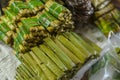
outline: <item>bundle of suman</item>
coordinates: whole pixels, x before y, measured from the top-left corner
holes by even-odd
[[[112,0],[92,0],[92,3],[94,7],[95,11],[95,23],[106,36],[107,36],[110,31],[112,31],[116,32],[120,31],[120,26],[119,28],[120,24],[120,19],[119,21],[120,17],[120,12],[115,6],[112,2]]]
[[[72,19],[72,15],[70,11],[67,8],[52,0],[28,0],[25,2],[18,0],[16,1],[12,0],[9,2],[9,6],[3,9],[4,11],[4,15],[0,17],[0,35],[1,33],[0,40],[2,41],[13,48],[15,54],[22,64],[18,67],[16,75],[16,80],[67,80],[71,78],[88,60],[98,57],[101,50],[98,46],[86,38],[80,36],[73,32],[72,31],[73,27],[74,28]]]
[[[45,3],[44,3],[41,1],[36,0],[32,0],[27,2],[17,1],[10,1],[9,5],[8,7],[3,9],[5,14],[6,15],[4,15],[0,17],[1,19],[0,24],[1,22],[1,34],[4,35],[3,41],[11,46],[13,46],[18,52],[22,52],[29,51],[27,50],[34,46],[42,42],[45,37],[49,36],[63,32],[65,32],[73,29],[74,28],[73,23],[72,19],[71,21],[71,16],[72,16],[69,10],[63,6],[55,2],[50,0]],[[27,44],[30,43],[32,44]],[[4,27],[5,26],[7,27]]]

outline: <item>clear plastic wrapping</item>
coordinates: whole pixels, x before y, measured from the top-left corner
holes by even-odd
[[[118,60],[115,56],[111,55],[111,53],[114,54],[114,52],[110,51],[108,52],[107,53],[98,63],[97,63],[92,67],[89,73],[90,75],[89,80],[97,80],[95,79],[100,80],[119,80],[120,78],[119,74],[120,76],[120,67],[119,69],[120,64]]]
[[[12,50],[12,49],[5,45],[1,43],[0,44],[0,80],[14,80],[14,78],[16,74],[16,69],[20,63],[17,58],[13,55]]]
[[[111,31],[108,39],[109,49],[110,47],[109,51],[106,52],[104,57],[93,66],[92,67],[89,72],[89,79],[87,80],[97,80],[95,79],[100,80],[120,80],[120,75],[119,77],[120,73],[120,66],[119,68],[120,64],[120,58],[119,58],[117,53],[116,52],[116,47],[120,47],[118,45],[120,44],[119,42],[120,40],[118,39],[120,38],[115,35],[115,33],[114,35]],[[112,37],[111,35],[112,33]]]

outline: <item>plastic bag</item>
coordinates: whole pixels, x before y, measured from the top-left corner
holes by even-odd
[[[90,71],[90,76],[89,80],[97,80],[95,79],[100,80],[120,80],[120,76],[117,75],[120,75],[120,69],[119,68],[120,64],[117,63],[116,59],[112,57],[108,52],[105,56],[105,57],[102,58],[101,61],[94,65]]]
[[[16,74],[16,69],[19,65],[20,63],[17,58],[13,55],[12,50],[12,49],[5,45],[1,43],[0,44],[0,80],[14,80],[14,78]]]
[[[119,57],[120,59],[120,33],[116,33],[116,34],[111,31],[109,35],[109,40],[108,38],[109,42],[111,42],[112,45],[115,49],[117,53],[117,54]]]
[[[114,48],[118,48],[119,47],[120,49],[120,33],[116,33],[115,35],[115,33],[111,31],[109,34],[108,39],[108,40],[112,45]]]
[[[97,80],[95,79],[100,80],[120,80],[120,75],[119,77],[120,73],[120,66],[119,68],[120,64],[120,59],[117,54],[115,50],[115,46],[113,46],[117,43],[115,42],[110,42],[112,41],[116,41],[115,36],[116,38],[115,34],[112,38],[109,34],[108,43],[109,41],[110,50],[106,52],[105,56],[98,62],[93,66],[92,67],[89,72],[89,79],[87,80]]]

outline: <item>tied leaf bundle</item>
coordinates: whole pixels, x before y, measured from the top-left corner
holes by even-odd
[[[7,44],[11,43],[10,42],[10,40],[6,34],[1,31],[0,32],[0,36],[1,34],[0,39],[0,40],[6,43]]]
[[[58,31],[61,25],[61,22],[54,17],[52,15],[45,11],[44,11],[41,13],[37,15],[39,16],[38,19],[43,26],[50,32],[55,32],[57,29]]]
[[[20,16],[16,15],[18,14],[14,12],[13,13],[12,8],[7,7],[7,9],[4,9],[5,15],[11,20],[13,21],[11,22],[18,21],[19,21]]]
[[[72,16],[70,13],[70,11],[68,9],[61,5],[56,2],[50,1],[48,1],[45,5],[45,9],[48,11],[57,18],[62,21],[67,21],[71,20]]]
[[[117,8],[115,8],[114,4],[110,1],[112,0],[102,0],[98,1],[97,0],[92,0],[92,2],[96,10],[95,11],[95,23],[106,36],[107,36],[110,31],[112,31],[116,32],[120,31],[119,22],[120,16],[119,12],[120,13],[119,9],[118,11]],[[97,2],[98,3],[94,2],[97,1]]]
[[[10,21],[10,19],[6,16],[4,15],[0,17],[2,23],[3,22],[12,30],[10,31],[15,31],[16,26],[17,27],[14,22]]]
[[[30,0],[29,2],[28,0],[28,3],[31,9],[34,14],[38,14],[36,13],[40,11],[43,9],[44,9],[44,4],[40,1],[36,0],[32,1],[34,0]]]
[[[96,10],[100,10],[107,6],[111,1],[112,0],[92,0],[92,3],[95,9]]]
[[[4,33],[10,38],[12,37],[12,33],[13,33],[9,27],[3,22],[1,22],[0,25],[0,31],[2,31]]]
[[[30,13],[29,6],[25,3],[21,1],[14,1],[16,2],[12,2],[10,5],[10,8],[15,12],[19,14],[17,15],[22,15],[29,14]]]
[[[10,37],[11,42],[14,42],[9,44],[17,48],[18,46],[17,52],[27,52],[25,51],[30,49],[29,48],[33,47],[40,44],[42,41],[43,43],[43,39],[48,36],[55,35],[56,33],[67,32],[65,31],[70,31],[74,28],[73,25],[73,21],[71,19],[71,14],[69,10],[61,5],[53,1],[48,1],[47,3],[42,3],[41,1],[37,0],[28,0],[27,2],[17,1],[11,0],[8,7],[5,10],[4,8],[5,15],[4,15],[0,17],[2,21],[0,22],[5,23],[5,24],[9,29],[10,27],[9,31],[5,32],[4,31],[2,32],[7,33],[8,38]],[[21,45],[20,46],[16,45],[16,41],[15,43],[14,41],[16,37]],[[48,6],[48,3],[51,2],[54,4],[50,5],[54,7],[52,8],[50,7],[48,11],[49,4]],[[60,15],[66,15],[66,17],[64,16],[65,19],[62,20],[58,20],[64,17]],[[55,6],[59,9],[58,10],[54,10]],[[69,16],[69,19],[67,20],[65,20],[68,18]],[[9,36],[8,34],[9,32],[10,34]],[[52,9],[52,11],[50,10]],[[24,46],[24,50],[23,48]],[[58,14],[55,14],[56,13]],[[34,44],[31,44],[32,43]]]
[[[26,70],[25,72],[21,69],[21,72],[18,71],[17,76],[16,74],[16,79],[18,78],[18,79],[19,80],[21,77],[21,79],[30,79],[37,80],[41,79],[50,80],[60,80],[58,79],[65,80],[69,80],[84,64],[87,60],[91,58],[95,58],[95,56],[98,56],[101,50],[101,49],[92,42],[86,39],[86,41],[83,40],[80,36],[73,32],[70,32],[62,34],[50,38],[50,37],[44,39],[44,42],[38,46],[31,48],[31,50],[24,54],[19,54],[19,58],[22,62],[22,63],[19,69],[19,66],[17,70],[20,70],[21,66],[23,66],[25,66],[22,68],[30,68],[31,71],[28,70],[30,69],[24,69]],[[22,73],[24,72],[24,77],[23,77]],[[89,42],[90,44],[86,43]],[[33,76],[30,75],[33,74]],[[18,77],[20,77],[19,79]],[[27,72],[29,73],[26,73]]]

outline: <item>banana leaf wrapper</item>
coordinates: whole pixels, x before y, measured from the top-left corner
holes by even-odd
[[[52,73],[44,63],[32,52],[28,52],[30,53],[26,53],[22,56],[23,60],[24,63],[24,61],[29,64],[28,66],[32,68],[39,78],[37,80],[41,79],[45,80],[43,79],[47,80],[46,79],[50,79],[50,78],[54,80],[55,80],[56,76]],[[34,75],[34,77],[35,77],[35,76]],[[47,78],[45,78],[45,77],[46,77]]]
[[[71,19],[70,21],[66,21],[61,24],[61,26],[57,32],[58,34],[62,32],[70,32],[71,31],[75,28],[74,23]]]
[[[21,45],[17,37],[15,38],[17,39],[14,39],[13,47],[16,54],[17,55],[19,55],[20,52],[25,52],[25,49],[22,44]]]
[[[55,32],[60,28],[61,22],[58,20],[53,16],[46,11],[43,11],[43,12],[37,15],[37,17],[42,26],[44,26],[50,33]]]
[[[67,21],[71,20],[72,16],[70,11],[62,5],[61,5],[58,3],[54,1],[50,1],[52,0],[48,1],[45,5],[45,9],[54,16],[58,19],[62,21]]]
[[[26,75],[30,78],[32,77],[32,75],[29,71],[24,65],[25,64],[22,64],[18,67],[20,67],[20,69],[24,71]],[[18,74],[20,74],[19,72]]]
[[[62,24],[60,29],[62,30],[58,30],[62,32],[63,29],[63,32],[67,32],[71,31],[75,28],[74,23],[74,22],[70,20],[71,21],[67,21]]]
[[[36,0],[33,1],[34,0],[29,1],[28,3],[30,7],[33,11],[34,15],[35,14],[40,11],[44,8],[44,4],[40,1]]]
[[[0,32],[0,40],[7,44],[10,44],[11,40],[12,39],[8,38],[8,36],[4,33],[1,31]]]
[[[59,35],[58,37],[57,35],[57,39],[67,48],[81,61],[81,64],[84,64],[87,58],[87,55],[86,57],[84,52],[84,54],[80,51],[82,50],[80,50],[74,45],[72,44],[74,43],[72,43],[66,38],[62,35]],[[67,43],[67,44],[66,45],[66,43]]]
[[[27,70],[30,77],[33,78],[31,77],[36,76],[36,73],[34,71],[34,69],[33,71],[31,67],[28,66],[30,65],[23,62],[25,60],[21,60],[22,64],[19,66],[21,66]]]
[[[35,32],[39,31],[39,27],[37,31],[36,27],[34,31],[34,27],[38,26],[41,27],[41,31],[44,30],[44,27],[42,27],[37,18],[25,18],[27,19],[23,19],[22,22],[25,27],[27,30],[28,31]]]
[[[17,40],[16,36],[14,36],[14,41],[13,46],[15,53],[16,56],[20,55],[19,54],[19,43],[20,45],[18,38]]]
[[[27,34],[23,32],[25,31],[21,31],[16,34],[18,34],[18,38],[20,42],[25,48],[26,50],[27,48],[27,52],[30,48],[31,47],[36,46],[35,40],[37,39],[33,37],[31,37]]]
[[[30,60],[28,60],[29,58],[28,57],[30,56],[26,57],[25,55],[22,55],[21,59],[22,57],[22,63],[26,64],[25,65],[26,68],[27,66],[28,70],[30,68],[29,72],[30,70],[29,74],[30,72],[32,74],[32,78],[33,77],[38,74],[37,72],[39,71],[36,70],[38,67],[35,68],[36,65],[31,65],[32,60],[30,63],[31,58]],[[28,53],[24,53],[27,55],[28,55]]]
[[[24,80],[23,79],[19,73],[20,72],[16,72],[16,79],[20,80]]]
[[[110,19],[106,17],[108,19],[106,19],[102,17],[100,18],[99,18],[98,22],[95,23],[99,26],[97,27],[101,27],[100,28],[105,35],[109,35],[108,34],[111,30],[115,32],[118,32],[120,30],[118,22],[117,24],[116,21],[112,19]]]
[[[66,67],[63,63],[59,58],[50,48],[43,44],[39,45],[39,47],[45,54],[49,56],[49,57],[61,70],[65,72],[67,68]]]
[[[57,78],[57,76],[52,72],[54,71],[50,71],[49,67],[48,67],[42,62],[43,61],[38,58],[40,57],[38,57],[32,52],[30,52],[30,55],[34,58],[37,63],[38,65],[39,63],[39,67],[43,70],[43,72],[48,79],[51,80],[51,79],[56,80]],[[45,79],[44,77],[43,79]]]
[[[58,78],[62,77],[64,73],[64,72],[60,70],[60,69],[49,57],[45,55],[46,54],[37,47],[35,47],[31,49],[34,53],[37,57],[38,56],[41,61],[54,73],[57,77]],[[49,64],[48,65],[48,63],[49,63]]]
[[[120,24],[120,11],[116,9],[115,9],[110,12],[113,16],[116,21]]]
[[[83,36],[81,36],[82,38],[86,43],[88,48],[85,49],[87,49],[89,51],[88,49],[89,48],[90,49],[93,48],[94,52],[93,53],[89,52],[90,54],[91,54],[90,58],[92,59],[96,58],[100,56],[101,48],[93,42],[87,38]],[[91,47],[91,48],[90,48],[90,47]]]
[[[18,39],[21,44],[24,39],[22,32],[17,28],[16,30]]]
[[[11,8],[6,8],[8,9],[4,10],[5,14],[8,18],[14,22],[15,21],[19,21],[20,17],[17,12],[16,14]]]
[[[93,0],[91,1],[93,6],[94,6],[95,10],[99,10],[103,8],[108,5],[111,1],[112,0]]]
[[[27,19],[23,19],[22,22],[25,27],[25,28],[28,32],[31,39],[31,40],[35,40],[36,37],[44,37],[48,36],[48,33],[44,27],[42,26],[41,25],[38,20],[37,18],[25,18]],[[40,43],[43,39],[39,39]],[[38,41],[38,40],[37,39],[37,41]]]
[[[56,44],[68,57],[72,60],[75,65],[75,67],[72,67],[74,68],[70,71],[66,71],[66,73],[61,79],[65,80],[63,78],[67,79],[66,78],[70,79],[81,67],[82,65],[80,60],[67,48],[58,40],[56,39],[54,40]]]
[[[31,35],[26,32],[28,31],[25,31],[24,26],[22,26],[18,29],[20,29],[20,32],[16,33],[18,34],[18,38],[19,38],[21,43],[27,50],[27,52],[30,48],[31,47],[36,46],[37,45],[36,40],[40,42],[42,40],[37,40],[37,38],[32,36],[29,36]],[[24,29],[24,30],[23,31],[23,29]]]
[[[10,29],[6,24],[2,22],[1,24],[0,22],[0,30],[5,33],[8,33],[6,32],[10,31]]]
[[[31,30],[30,35],[34,37],[44,37],[44,38],[48,36],[49,34],[47,30],[42,26],[34,26],[36,27],[31,27]]]
[[[14,31],[10,31],[12,30],[3,22],[1,23],[0,24],[0,31],[1,31],[6,34],[9,38],[12,38],[13,32]]]
[[[103,4],[98,5],[98,8],[96,9],[100,10],[107,6],[107,5],[111,4],[111,0],[107,0],[103,2],[101,3]]]
[[[103,15],[101,18],[105,20],[107,22],[111,21],[111,23],[114,19],[111,13],[106,13],[108,14]],[[99,19],[99,18],[98,17],[98,19]]]
[[[30,47],[28,46],[23,45],[24,42],[25,44],[25,41],[23,37],[21,32],[17,29],[16,31],[18,32],[14,34],[13,37],[14,41],[13,46],[12,46],[17,54],[18,56],[18,53],[22,53],[26,52],[30,50]],[[27,45],[27,42],[26,43]]]
[[[112,29],[111,27],[106,24],[106,22],[102,21],[103,22],[96,21],[95,23],[102,32],[107,36],[108,34]],[[103,25],[104,23],[104,27]],[[103,19],[102,18],[102,20],[103,20]]]
[[[25,69],[20,66],[20,67],[17,68],[20,70],[22,75],[24,75],[26,79],[29,79],[29,75],[26,73]]]
[[[26,30],[28,29],[24,28],[26,27],[21,24],[23,23],[18,23],[18,26],[23,36],[25,41],[29,41],[31,39],[29,35],[30,32]]]
[[[100,53],[101,49],[96,45],[90,41],[88,42],[86,41],[86,37],[84,41],[84,37],[80,36],[77,34],[73,32],[71,32],[72,36],[74,36],[79,41],[79,44],[81,44],[81,46],[83,46],[84,48],[86,48],[89,53],[92,54],[92,55],[97,57],[96,55],[98,55],[99,56],[99,53]],[[91,44],[88,44],[90,42]],[[96,47],[95,50],[94,47]],[[93,44],[91,45],[91,44]],[[97,49],[96,49],[97,48]]]
[[[71,51],[67,48],[56,38],[54,41],[58,47],[62,49],[65,54],[76,64],[76,68],[81,66],[81,62]]]
[[[20,13],[18,15],[22,16],[32,13],[29,7],[25,2],[19,1],[15,1],[11,3],[10,8],[16,13]]]
[[[22,77],[22,78],[26,80],[27,79],[29,79],[25,72],[20,68],[22,67],[18,67],[17,70],[17,71],[19,74],[18,75]]]
[[[12,21],[11,22],[9,18],[5,16],[1,16],[0,18],[9,28],[13,31],[15,31],[16,26],[17,27]]]
[[[23,52],[22,53],[30,50],[30,46],[24,46],[25,41],[27,45],[28,44],[29,44],[31,43],[27,43],[24,39],[22,32],[18,29],[16,30],[17,32],[17,38],[19,42],[18,48],[19,46],[19,52]]]
[[[45,45],[49,47],[50,49],[54,51],[59,58],[65,65],[67,68],[66,70],[72,70],[73,68],[74,66],[75,68],[75,65],[71,59],[62,51],[63,50],[59,48],[52,39],[48,38],[46,38],[45,40],[44,38],[45,44]]]
[[[113,4],[110,4],[108,5],[104,8],[100,10],[95,12],[95,16],[98,17],[103,16],[101,15],[106,15],[107,13],[111,11],[115,8]]]
[[[113,31],[116,32],[113,30],[115,27],[114,23],[111,23],[111,25],[109,24],[108,25],[104,25],[104,27],[102,26],[102,32],[107,36],[109,32],[112,30]],[[113,29],[112,29],[113,26]],[[113,25],[112,24],[113,24]],[[112,25],[112,26],[111,26]]]
[[[28,59],[28,61],[29,63],[22,62],[26,60],[27,59],[23,59],[23,56],[22,58],[23,60],[21,60],[22,63],[19,67],[23,66],[22,67],[22,68],[26,68],[25,69],[29,75],[30,77],[31,78],[38,75],[36,74],[38,73],[34,73],[36,72],[31,68],[30,64],[31,62],[30,63]],[[20,74],[19,72],[18,74]]]
[[[80,51],[84,54],[86,54],[84,55],[88,58],[92,55],[80,42],[70,33],[65,33],[63,34],[64,36],[65,37],[74,45],[78,48],[79,48]]]
[[[91,0],[92,4],[96,9],[98,5],[102,4],[105,0]]]

